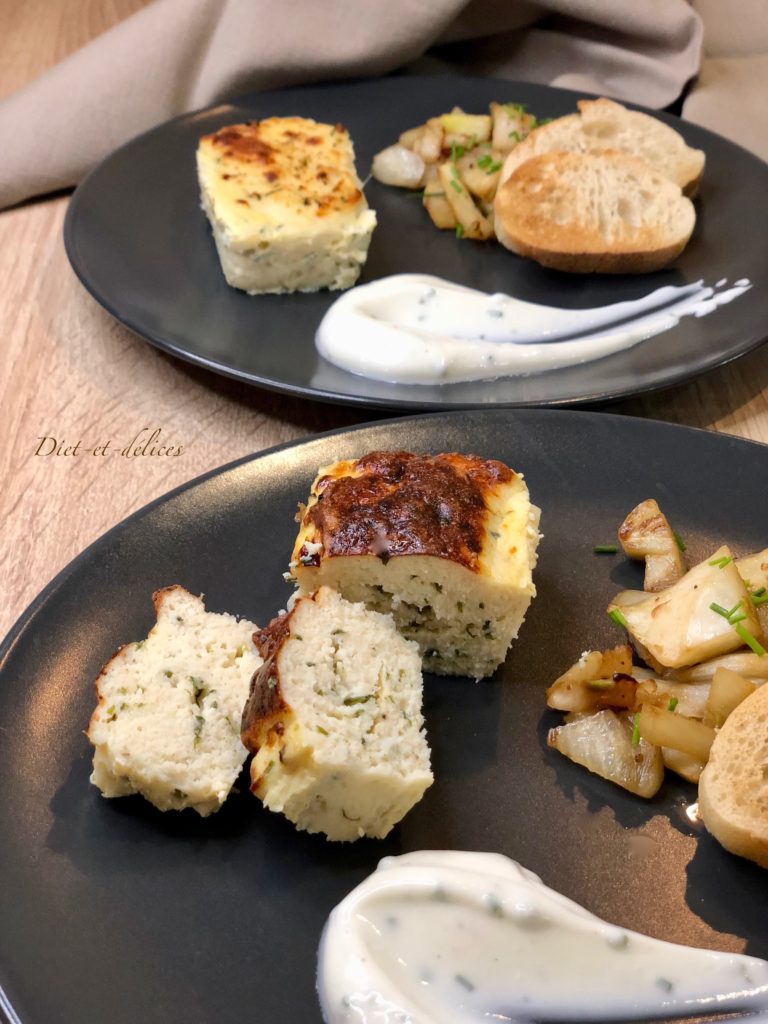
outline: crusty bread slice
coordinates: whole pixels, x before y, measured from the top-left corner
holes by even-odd
[[[636,273],[657,270],[674,260],[687,244],[695,223],[694,207],[677,186],[641,160],[623,153],[550,153],[534,157],[518,167],[498,191],[495,202],[495,228],[500,242],[516,253],[533,259],[545,266],[569,272]]]
[[[727,849],[768,869],[768,684],[761,686],[735,708],[717,734],[711,748],[709,761],[703,771],[699,783],[699,813],[707,829]]]
[[[675,182],[688,195],[695,195],[704,167],[705,155],[701,150],[690,148],[676,131],[660,120],[646,114],[629,110],[613,100],[603,98],[596,100],[580,100],[577,105],[580,112],[556,119],[537,128],[512,150],[506,159],[501,173],[500,184],[507,180],[519,166],[533,157],[550,152],[603,152],[607,150],[618,150],[637,156],[653,166],[659,173]]]
[[[254,677],[242,721],[242,741],[255,755],[251,764],[252,790],[270,810],[281,812],[301,830],[324,833],[330,840],[351,841],[363,836],[384,837],[421,797],[432,781],[421,708],[422,682],[418,646],[398,635],[391,617],[367,610],[362,604],[348,602],[325,586],[314,594],[297,598],[290,611],[279,616],[254,637],[265,663]]]
[[[226,798],[248,754],[239,739],[240,720],[252,676],[262,662],[251,638],[256,625],[227,614],[207,613],[201,600],[179,586],[170,586],[152,595],[158,620],[145,640],[123,646],[103,668],[96,682],[98,704],[89,723],[88,736],[95,747],[92,780],[106,798],[139,793],[161,810],[192,808],[204,817],[219,808]]]

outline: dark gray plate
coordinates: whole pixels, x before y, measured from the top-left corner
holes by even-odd
[[[621,635],[602,611],[618,587],[639,584],[640,567],[593,553],[594,544],[611,540],[623,515],[640,499],[656,495],[697,560],[728,538],[740,553],[764,546],[768,447],[653,422],[589,413],[497,410],[466,412],[380,423],[272,451],[215,472],[152,504],[105,535],[62,572],[24,614],[0,650],[0,1005],[26,1024],[220,1024],[318,1021],[314,989],[315,954],[323,922],[335,903],[373,869],[381,856],[423,848],[492,849],[516,858],[561,891],[611,921],[669,940],[768,956],[768,888],[764,871],[727,853],[688,822],[684,808],[695,799],[695,788],[669,779],[656,799],[646,803],[579,769],[545,747],[546,730],[561,717],[544,709],[543,689],[587,647],[618,642]],[[118,645],[144,636],[152,622],[151,591],[174,581],[205,595],[209,609],[235,611],[263,624],[284,604],[290,589],[282,581],[295,530],[293,515],[319,465],[379,447],[470,451],[504,460],[525,472],[533,497],[544,508],[537,598],[503,671],[479,684],[461,679],[426,678],[426,715],[436,783],[387,840],[341,845],[301,833],[242,790],[209,820],[190,812],[160,814],[138,797],[106,802],[89,783],[90,748],[83,734],[94,703],[93,678]]]
[[[394,141],[403,129],[458,104],[470,111],[483,111],[491,99],[524,102],[540,118],[572,112],[579,93],[494,79],[394,77],[375,81],[320,85],[246,97],[236,103],[180,117],[132,141],[103,162],[76,192],[66,216],[65,241],[69,259],[84,285],[112,315],[156,346],[214,371],[272,389],[335,402],[402,409],[559,404],[602,400],[669,386],[724,363],[758,346],[768,334],[768,205],[760,199],[768,193],[768,166],[741,148],[709,132],[662,114],[691,144],[706,151],[707,161],[694,238],[674,266],[657,274],[628,277],[571,276],[544,269],[495,245],[464,241],[433,228],[417,198],[371,181],[365,191],[379,218],[362,282],[399,272],[428,272],[491,292],[502,291],[535,302],[577,309],[636,298],[661,285],[749,277],[755,287],[731,305],[700,319],[686,318],[673,330],[599,362],[517,378],[429,387],[384,384],[346,373],[316,355],[313,333],[335,294],[250,297],[226,286],[205,217],[199,207],[194,158],[198,137],[223,125],[271,115],[299,114],[348,126],[356,145],[358,169],[365,176],[375,152]]]

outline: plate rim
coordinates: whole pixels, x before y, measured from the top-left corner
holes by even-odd
[[[74,223],[83,200],[82,196],[92,179],[109,163],[120,158],[132,146],[183,122],[248,105],[248,101],[262,98],[271,94],[314,89],[319,86],[353,87],[357,84],[407,79],[414,82],[444,78],[475,82],[500,82],[512,89],[519,87],[545,90],[580,98],[599,98],[602,94],[513,79],[467,74],[431,75],[394,72],[389,75],[311,82],[282,88],[244,93],[218,104],[212,104],[176,115],[135,135],[105,156],[76,187],[67,204],[62,233],[67,260],[80,283],[100,308],[134,335],[158,350],[204,370],[264,390],[328,404],[387,411],[442,411],[491,408],[552,408],[597,405],[628,398],[665,391],[692,381],[755,351],[768,341],[768,328],[750,334],[731,350],[692,370],[687,366],[667,375],[661,383],[647,382],[638,386],[595,392],[579,397],[557,397],[540,400],[513,399],[494,401],[491,405],[478,401],[455,401],[441,405],[415,397],[379,398],[284,382],[236,369],[215,359],[179,347],[148,327],[139,327],[131,316],[119,315],[113,302],[103,297],[78,258]],[[650,114],[672,127],[682,124],[737,149],[741,158],[768,168],[768,163],[741,145],[707,128],[664,110],[656,110],[631,101],[620,100],[627,108]],[[364,380],[363,375],[349,374]]]

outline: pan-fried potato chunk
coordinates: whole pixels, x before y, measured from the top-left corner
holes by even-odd
[[[461,226],[465,237],[481,240],[491,237],[493,233],[491,224],[475,204],[467,188],[461,181],[455,164],[449,161],[440,165],[438,170],[439,180],[456,218],[457,224]]]
[[[635,507],[627,516],[618,531],[618,539],[625,553],[632,558],[645,560],[644,591],[649,592],[658,592],[672,585],[684,575],[685,567],[676,537],[655,499],[647,499]]]
[[[452,207],[446,198],[442,185],[439,179],[437,165],[428,165],[425,172],[425,187],[422,202],[436,228],[454,230],[458,224]]]
[[[548,707],[561,711],[584,712],[606,707],[630,707],[634,706],[637,683],[631,676],[631,648],[627,645],[622,645],[604,652],[594,651],[585,652],[578,661],[552,684],[546,692]]]
[[[461,143],[473,139],[477,142],[484,142],[490,140],[492,127],[490,115],[475,115],[467,114],[455,108],[453,113],[441,115],[440,121],[446,135],[446,141],[448,145],[456,142]]]
[[[704,720],[708,724],[716,728],[720,728],[734,709],[747,697],[757,689],[755,684],[732,670],[721,666],[716,670],[711,683]]]
[[[522,104],[508,103],[500,104],[493,101],[490,105],[492,124],[492,130],[491,139],[494,150],[504,155],[508,153],[536,127],[537,119],[532,115],[526,112]]]
[[[645,704],[639,713],[637,722],[640,736],[652,745],[659,747],[668,747],[683,752],[701,763],[706,763],[715,734],[715,730],[696,719],[686,717],[672,711]]]
[[[549,731],[547,743],[565,756],[602,777],[638,795],[649,798],[657,792],[663,780],[664,767],[660,749],[641,739],[637,744],[632,742],[632,722],[610,710],[605,710],[592,715],[582,717]]]
[[[745,643],[744,633],[760,638],[760,626],[749,594],[735,566],[729,549],[724,545],[708,559],[693,568],[678,582],[661,592],[648,595],[645,600],[630,604],[614,599],[608,610],[620,612],[630,635],[639,647],[663,668],[679,668],[736,650]]]

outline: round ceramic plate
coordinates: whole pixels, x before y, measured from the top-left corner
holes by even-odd
[[[615,538],[617,525],[638,500],[655,496],[687,543],[692,564],[728,539],[739,554],[765,546],[764,483],[768,473],[768,447],[658,423],[591,413],[487,410],[384,422],[287,446],[223,468],[164,497],[107,533],[59,575],[24,614],[0,650],[0,999],[10,1020],[33,1024],[240,1024],[244,1021],[319,1023],[314,987],[316,950],[324,922],[333,905],[375,868],[380,857],[412,850],[449,848],[501,852],[521,862],[554,887],[610,921],[668,940],[768,957],[768,888],[764,871],[729,854],[691,823],[685,811],[696,800],[696,788],[670,777],[657,797],[647,803],[586,772],[545,747],[547,730],[561,718],[544,707],[544,689],[587,648],[613,645],[623,638],[603,610],[619,588],[639,585],[642,569],[621,556],[596,556],[593,546]],[[151,595],[159,587],[176,582],[205,597],[210,610],[235,612],[263,625],[284,605],[291,589],[282,580],[295,532],[294,514],[319,465],[384,447],[421,451],[462,450],[500,459],[524,472],[533,498],[543,510],[537,598],[503,668],[488,681],[425,677],[425,715],[436,783],[386,840],[338,844],[301,832],[249,795],[246,776],[220,812],[204,820],[191,811],[160,813],[138,797],[106,801],[89,782],[91,751],[83,732],[95,703],[93,679],[118,645],[144,637],[153,622]]]
[[[194,156],[199,137],[224,125],[274,115],[300,115],[347,126],[354,141],[360,175],[367,174],[374,153],[397,139],[401,131],[458,104],[468,111],[483,112],[491,100],[523,102],[541,119],[573,112],[579,93],[500,80],[453,77],[415,78],[402,76],[372,81],[322,85],[249,96],[235,103],[177,118],[133,140],[102,163],[77,190],[68,210],[64,237],[70,261],[85,286],[114,317],[158,347],[214,371],[272,389],[334,402],[401,409],[559,404],[603,400],[672,385],[732,359],[759,345],[768,333],[768,206],[758,199],[768,193],[768,166],[741,148],[705,130],[660,113],[692,145],[706,151],[707,165],[697,206],[698,222],[690,244],[672,267],[649,276],[572,276],[544,269],[492,243],[469,242],[434,228],[417,198],[371,180],[365,191],[379,221],[360,283],[403,271],[429,273],[490,292],[505,292],[530,301],[576,309],[639,298],[659,286],[749,278],[755,286],[734,303],[702,318],[685,317],[673,330],[598,362],[514,378],[437,386],[395,385],[378,382],[337,369],[316,354],[313,334],[337,293],[249,296],[225,285],[207,220],[200,208]]]

